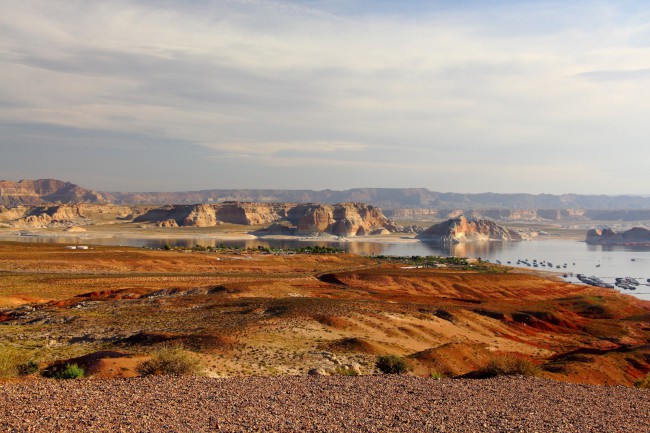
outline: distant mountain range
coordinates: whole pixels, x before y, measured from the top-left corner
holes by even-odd
[[[552,209],[629,210],[650,209],[650,197],[626,195],[619,196],[566,194],[561,195],[543,194],[503,194],[489,193],[469,194],[436,192],[423,188],[358,188],[340,191],[332,190],[236,189],[217,189],[183,192],[103,192],[93,191],[68,182],[51,179],[40,180],[0,181],[0,205],[7,207],[23,205],[33,205],[91,203],[136,204],[146,204],[150,205],[215,203],[227,201],[318,203],[364,202],[386,210],[403,209]]]

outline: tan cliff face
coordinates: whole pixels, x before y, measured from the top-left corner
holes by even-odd
[[[77,205],[35,206],[22,206],[10,208],[0,207],[0,221],[6,222],[12,226],[19,228],[40,228],[66,226],[89,223],[95,220],[102,219],[106,216],[110,219],[114,219],[119,217],[123,217],[134,212],[129,206],[121,206],[97,204],[79,204]]]
[[[380,209],[361,203],[343,203],[332,205],[312,204],[227,202],[213,205],[169,206],[154,209],[134,219],[134,222],[156,223],[173,220],[180,226],[210,227],[222,223],[228,223],[244,225],[267,225],[283,221],[291,224],[290,229],[297,234],[327,233],[339,236],[360,236],[372,233],[395,232],[399,228],[385,217]]]
[[[432,226],[428,229],[416,236],[419,239],[445,243],[459,243],[477,241],[511,241],[526,240],[528,236],[517,231],[504,227],[498,225],[492,221],[480,219],[467,219],[464,215]]]
[[[288,219],[296,226],[298,234],[321,233],[328,233],[333,235],[350,237],[367,235],[373,232],[379,232],[383,229],[389,232],[394,232],[398,229],[378,208],[361,203],[341,203],[333,205],[311,204],[299,205],[288,212]]]

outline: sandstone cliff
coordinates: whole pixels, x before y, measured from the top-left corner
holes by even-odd
[[[380,209],[363,203],[354,203],[350,202],[332,205],[314,204],[299,205],[288,211],[288,218],[297,228],[298,234],[316,233],[321,232],[341,236],[364,236],[384,229],[390,232],[396,232],[399,228],[385,217]]]
[[[110,219],[123,218],[134,211],[129,207],[109,205],[93,204],[80,204],[78,205],[34,206],[21,206],[10,208],[0,208],[0,220],[8,223],[9,225],[20,228],[70,227],[76,225],[84,225],[105,219]]]
[[[280,222],[289,223],[282,225],[275,225],[268,229],[259,231],[258,234],[278,234],[273,232],[300,234],[325,233],[340,236],[358,236],[376,233],[394,232],[399,229],[377,208],[361,203],[342,203],[333,205],[313,204],[227,202],[218,204],[204,205],[181,205],[169,206],[153,209],[135,218],[134,222],[157,224],[159,226],[174,226],[169,222],[173,221],[179,226],[211,227],[221,223],[228,223],[244,225],[265,225]]]
[[[449,244],[477,241],[514,241],[527,239],[527,236],[515,230],[509,229],[498,225],[492,221],[480,219],[468,219],[463,216],[432,225],[432,226],[423,232],[417,235],[416,238],[423,240]]]
[[[588,231],[586,238],[586,243],[591,244],[614,245],[637,245],[650,246],[650,230],[640,227],[636,227],[620,233],[610,229],[593,229]]]
[[[152,209],[134,219],[134,222],[154,223],[172,220],[176,222],[177,226],[211,227],[221,223],[227,223],[243,225],[255,225],[268,224],[287,218],[287,213],[290,208],[297,205],[278,203],[256,203],[227,202],[218,204],[176,205],[171,205]]]

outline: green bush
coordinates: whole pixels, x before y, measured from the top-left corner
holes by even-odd
[[[507,375],[512,375],[535,376],[539,374],[540,369],[537,365],[530,361],[522,358],[508,355],[503,355],[503,356],[492,358],[482,368],[477,371],[477,375],[482,378],[486,378]]]
[[[404,374],[408,372],[409,368],[407,361],[402,357],[395,355],[382,355],[377,358],[376,362],[376,366],[382,373],[387,374]]]
[[[73,363],[74,364],[66,364],[64,368],[60,371],[54,374],[54,378],[59,379],[75,379],[83,377],[85,373],[84,369]]]
[[[174,375],[178,376],[185,375],[194,375],[199,374],[201,370],[198,361],[179,347],[173,346],[163,346],[153,352],[150,359],[139,364],[136,371],[142,376],[157,375]]]

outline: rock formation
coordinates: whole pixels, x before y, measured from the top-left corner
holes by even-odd
[[[300,205],[288,211],[288,219],[296,225],[298,234],[317,233],[321,232],[339,236],[361,236],[370,234],[379,230],[384,229],[389,232],[396,232],[399,228],[385,217],[380,209],[363,203],[353,203],[349,202],[332,205],[312,204]]]
[[[593,229],[588,231],[586,238],[586,243],[591,244],[614,245],[631,245],[650,246],[650,230],[640,227],[635,227],[623,232],[617,232],[611,229]]]
[[[342,203],[333,205],[313,204],[225,202],[211,205],[177,205],[153,209],[135,218],[133,222],[159,224],[163,222],[169,227],[171,221],[175,221],[178,226],[187,226],[208,227],[223,223],[246,225],[263,225],[284,222],[285,224],[273,225],[267,229],[259,230],[257,234],[302,234],[325,233],[340,236],[359,236],[375,233],[395,232],[399,228],[385,217],[380,209],[361,203]]]
[[[0,207],[0,221],[6,222],[13,227],[26,228],[67,227],[78,225],[85,225],[91,223],[97,219],[101,219],[108,215],[109,218],[118,218],[133,212],[131,208],[125,206],[121,206],[97,204],[79,204],[77,205],[31,206],[21,206],[10,208]]]
[[[162,228],[169,228],[178,227],[178,225],[176,221],[172,219],[171,219],[164,221],[160,221],[156,222],[156,226]]]
[[[398,220],[417,220],[446,219],[455,218],[461,215],[467,215],[471,218],[480,219],[488,219],[498,221],[583,221],[589,219],[590,215],[607,217],[612,216],[613,211],[603,211],[599,212],[591,211],[586,211],[582,209],[473,209],[469,208],[461,209],[403,209],[397,209],[389,210],[384,213],[389,217]],[[635,211],[634,216],[640,216],[643,211]],[[645,215],[650,218],[650,211]],[[619,214],[619,218],[613,219],[621,219]]]
[[[227,201],[276,203],[301,203],[312,202],[332,204],[347,202],[363,202],[386,209],[444,210],[449,209],[462,209],[466,215],[471,215],[472,210],[479,212],[506,209],[515,211],[510,218],[517,219],[517,210],[549,210],[548,219],[556,219],[555,210],[594,210],[598,212],[627,210],[638,211],[647,216],[650,211],[650,196],[618,196],[566,194],[562,195],[538,194],[501,194],[485,193],[475,194],[441,193],[422,188],[361,188],[337,191],[329,190],[216,189],[180,192],[96,192],[71,183],[52,179],[39,180],[0,181],[0,204],[5,206],[90,203],[106,203],[132,205],[162,205],[166,203],[185,204],[201,203],[205,204],[222,203]],[[484,217],[498,219],[485,213]],[[389,217],[399,218],[397,214]]]
[[[476,241],[515,241],[528,239],[527,235],[525,235],[515,230],[509,229],[498,225],[492,221],[481,219],[468,219],[461,215],[460,217],[451,219],[438,224],[433,225],[415,237],[422,240],[437,242],[445,244],[451,244]]]

